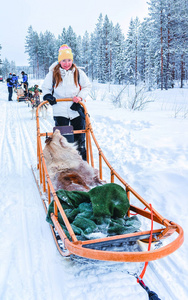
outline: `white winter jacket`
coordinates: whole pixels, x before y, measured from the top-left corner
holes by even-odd
[[[91,84],[86,74],[80,69],[79,70],[79,83],[81,87],[81,91],[79,85],[77,88],[74,82],[74,75],[75,69],[70,70],[66,71],[65,69],[60,68],[61,76],[63,81],[59,83],[58,88],[54,87],[54,92],[53,96],[57,99],[68,98],[72,98],[75,96],[81,97],[84,100],[88,94],[91,88]],[[57,104],[53,105],[53,115],[56,116],[61,116],[63,117],[72,119],[78,117],[79,113],[76,111],[71,110],[70,107],[71,106],[73,102],[69,101],[71,102],[58,102]],[[42,86],[43,95],[50,94],[52,94],[53,86],[53,72],[54,68],[58,63],[59,62],[54,62],[49,69],[49,73],[47,74]]]

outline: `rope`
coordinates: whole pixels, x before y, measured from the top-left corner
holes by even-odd
[[[157,294],[149,289],[145,284],[142,279],[143,279],[144,276],[148,265],[148,262],[145,262],[144,267],[139,277],[137,277],[137,282],[145,289],[148,294],[149,298],[149,300],[160,300],[160,299]],[[150,234],[148,247],[148,251],[150,251],[151,247],[152,240],[153,228],[153,211],[152,206],[153,205],[149,204],[150,205],[151,215],[151,229]]]
[[[148,251],[150,251],[151,247],[152,240],[153,228],[153,211],[152,206],[153,205],[149,204],[150,205],[151,213],[151,228],[149,242],[148,247]],[[137,282],[139,282],[139,278],[143,279],[144,275],[146,271],[147,265],[148,267],[148,262],[145,262],[144,268],[143,269],[139,277],[137,278]]]

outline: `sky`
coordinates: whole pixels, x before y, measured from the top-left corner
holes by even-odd
[[[34,0],[30,1],[26,0],[16,0],[18,1],[9,0],[9,7],[5,1],[1,2],[0,17],[0,45],[2,46],[1,55],[2,60],[6,58],[10,61],[15,61],[16,65],[19,66],[28,65],[28,58],[25,52],[25,40],[28,28],[31,24],[34,31],[43,33],[47,30],[54,34],[57,38],[59,34],[61,34],[63,28],[67,28],[71,26],[76,34],[83,36],[86,30],[90,33],[94,31],[100,12],[103,16],[107,15],[109,19],[115,25],[119,23],[124,34],[126,35],[131,18],[138,16],[141,21],[148,15],[148,9],[147,0],[94,0],[96,1],[81,0],[77,1],[73,0],[68,2],[63,0],[55,0],[51,1],[47,0]]]

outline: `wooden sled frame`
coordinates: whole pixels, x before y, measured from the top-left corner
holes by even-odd
[[[139,252],[120,252],[99,250],[94,247],[103,244],[114,243],[138,239],[147,241],[151,232],[151,230],[114,236],[98,239],[83,241],[77,240],[74,232],[63,209],[57,196],[49,176],[46,165],[43,153],[41,138],[47,137],[46,133],[40,133],[39,114],[39,108],[48,101],[43,101],[38,107],[36,111],[37,133],[37,169],[39,173],[39,180],[35,178],[40,194],[45,193],[49,204],[54,200],[54,215],[52,212],[51,217],[54,227],[50,225],[57,247],[61,255],[68,256],[72,254],[90,259],[110,261],[129,262],[139,262],[152,261],[166,256],[177,250],[182,244],[184,240],[184,236],[183,229],[177,224],[163,217],[153,208],[153,220],[163,226],[162,228],[153,230],[152,241],[158,241],[174,234],[175,238],[166,245],[154,250]],[[86,124],[85,130],[78,130],[74,131],[74,134],[81,133],[85,133],[86,139],[87,162],[94,168],[94,163],[92,147],[92,139],[98,150],[99,174],[100,179],[102,179],[103,166],[104,162],[109,169],[112,184],[117,179],[125,188],[130,204],[130,208],[127,215],[130,216],[130,210],[145,218],[151,219],[150,205],[124,180],[123,180],[110,164],[104,155],[94,135],[89,116],[86,106],[81,102],[85,112]],[[58,211],[61,215],[67,228],[72,240],[68,239],[58,221]],[[131,204],[131,194],[148,209],[150,211],[147,211]],[[60,248],[54,230],[57,231],[64,245],[65,251]],[[69,98],[65,99],[58,99],[57,102],[66,101],[72,101],[72,99]],[[46,204],[43,202],[46,212],[47,212]],[[50,132],[47,135],[50,136],[54,133]]]

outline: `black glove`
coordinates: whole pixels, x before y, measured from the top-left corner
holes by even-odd
[[[13,85],[13,83],[11,79],[9,78],[8,77],[7,82],[10,84],[8,85]]]
[[[50,105],[54,105],[57,104],[56,99],[53,95],[52,97],[52,94],[46,94],[45,96],[44,94],[43,100],[47,100],[48,101]]]
[[[78,103],[74,102],[71,106],[70,108],[75,111],[79,111],[78,112],[83,119],[85,119],[85,116],[83,107]]]

